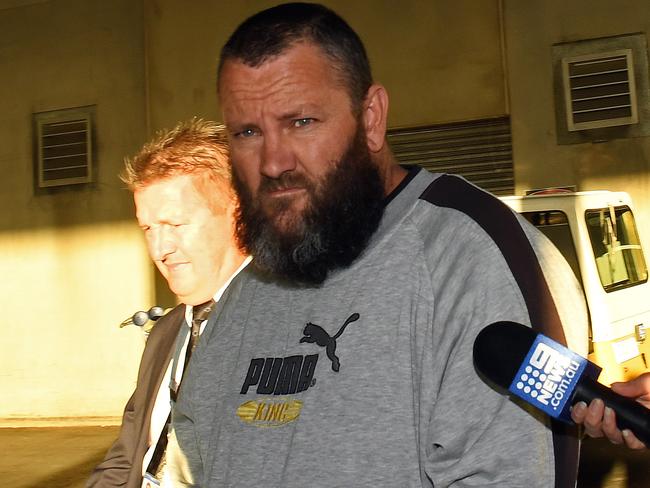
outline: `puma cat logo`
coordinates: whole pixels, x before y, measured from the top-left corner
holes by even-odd
[[[335,353],[337,344],[336,339],[341,336],[348,324],[359,319],[360,315],[358,313],[354,313],[347,318],[347,319],[335,335],[331,337],[321,326],[311,323],[312,322],[307,323],[303,331],[304,337],[300,338],[300,343],[315,343],[319,346],[326,348],[326,355],[331,360],[333,371],[338,372],[340,368],[340,362]]]

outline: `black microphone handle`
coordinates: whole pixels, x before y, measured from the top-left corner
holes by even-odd
[[[602,399],[605,405],[613,410],[616,415],[616,423],[620,430],[627,429],[632,431],[636,437],[650,447],[650,409],[646,408],[638,402],[630,398],[618,394],[609,388],[595,380],[587,377],[583,377],[576,386],[571,402],[572,405],[580,401],[584,401],[588,406],[592,400],[598,398]]]

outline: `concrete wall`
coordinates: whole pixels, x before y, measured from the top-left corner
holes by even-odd
[[[133,153],[152,132],[193,116],[221,119],[215,91],[217,55],[228,34],[248,15],[277,2],[257,0],[219,2],[212,0],[0,0],[0,99],[4,100],[0,120],[0,167],[5,178],[0,198],[0,303],[4,305],[0,333],[2,344],[0,387],[6,393],[0,406],[0,418],[118,416],[133,385],[142,343],[139,329],[118,329],[117,324],[134,311],[152,305],[166,287],[154,275],[134,220],[131,199],[116,177],[125,155]],[[342,14],[366,42],[376,79],[387,86],[391,99],[389,126],[409,126],[490,117],[511,113],[517,190],[543,186],[575,184],[580,189],[604,188],[629,191],[635,199],[642,237],[649,243],[649,147],[647,138],[617,140],[561,147],[556,143],[552,88],[551,45],[563,41],[649,31],[647,0],[625,0],[618,9],[606,0],[529,0],[430,0],[397,2],[390,0],[328,0],[324,2]],[[77,189],[36,195],[33,189],[31,113],[85,105],[96,105],[98,182]]]
[[[635,202],[637,221],[641,235],[646,247],[646,260],[650,246],[650,137],[645,137],[606,140],[596,143],[558,145],[556,139],[551,48],[553,44],[565,42],[635,33],[647,34],[650,30],[650,9],[647,0],[626,0],[618,3],[608,0],[539,0],[528,2],[505,0],[504,12],[515,168],[515,178],[518,194],[526,189],[557,185],[576,185],[579,190],[605,189],[629,192]]]
[[[155,278],[133,221],[131,198],[116,178],[123,156],[131,153],[154,131],[195,115],[220,119],[215,93],[215,69],[218,50],[235,26],[247,16],[276,2],[260,1],[232,2],[161,0],[110,0],[17,0],[0,3],[1,55],[11,62],[0,65],[0,96],[10,104],[0,118],[0,165],[8,177],[2,193],[0,240],[3,276],[12,276],[0,286],[6,311],[0,334],[8,352],[0,360],[3,374],[0,386],[13,397],[0,406],[0,418],[91,416],[118,416],[133,384],[142,343],[137,329],[117,329],[117,324],[135,310],[151,305],[166,285]],[[377,79],[387,85],[392,97],[391,126],[412,125],[504,114],[505,108],[497,2],[484,0],[404,2],[366,0],[354,2],[336,1],[326,2],[346,17],[366,41]],[[36,195],[33,189],[31,113],[85,105],[96,105],[97,183],[77,189]],[[25,328],[23,316],[26,308],[34,318]],[[466,104],[468,92],[482,94]]]
[[[0,321],[0,391],[0,419],[118,415],[133,386],[143,341],[141,332],[133,327],[119,330],[118,323],[139,308],[153,303],[152,276],[138,227],[133,222],[131,197],[117,178],[123,156],[134,151],[145,138],[142,6],[130,0],[93,1],[80,0],[18,1],[0,3],[0,99],[3,105],[0,114],[0,170],[4,176],[0,198],[0,297],[3,312]],[[33,186],[32,113],[86,105],[96,105],[96,183],[77,188],[36,194]]]
[[[358,32],[366,45],[376,79],[387,87],[391,100],[389,124],[393,127],[472,119],[505,114],[506,109],[497,0],[462,0],[452,2],[441,0],[395,2],[391,0],[325,0],[324,4],[341,14]],[[255,0],[235,2],[152,0],[146,2],[145,14],[149,75],[151,124],[153,128],[169,126],[177,120],[197,115],[220,119],[220,113],[216,98],[216,67],[219,50],[234,28],[249,15],[279,2]]]

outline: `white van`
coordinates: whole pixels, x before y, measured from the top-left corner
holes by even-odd
[[[627,193],[604,191],[575,192],[565,189],[545,189],[526,196],[501,197],[504,202],[540,229],[558,248],[571,266],[584,291],[590,318],[590,359],[604,369],[598,380],[608,385],[612,382],[630,379],[645,371],[650,371],[650,339],[646,339],[646,330],[650,328],[650,286],[646,262],[635,224],[631,199]]]

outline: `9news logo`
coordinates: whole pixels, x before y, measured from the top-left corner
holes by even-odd
[[[554,417],[566,415],[565,409],[586,362],[584,359],[567,349],[542,335],[538,335],[529,352],[516,375],[510,387],[510,391],[521,398]]]

